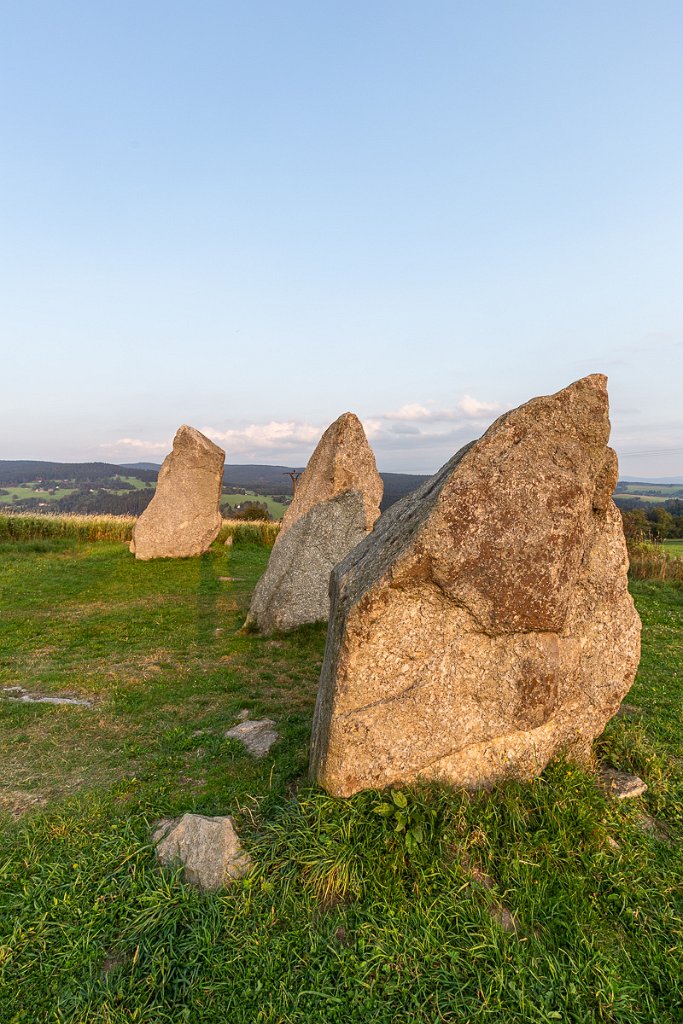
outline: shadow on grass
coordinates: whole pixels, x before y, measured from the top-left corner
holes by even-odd
[[[196,635],[197,643],[201,645],[208,645],[214,640],[217,623],[217,616],[216,612],[218,592],[220,586],[214,565],[214,559],[209,551],[200,557],[196,604]]]

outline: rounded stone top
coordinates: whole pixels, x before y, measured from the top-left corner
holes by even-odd
[[[383,493],[383,482],[377,470],[375,458],[360,420],[354,413],[346,412],[331,424],[323,434],[298,484],[295,496],[283,519],[279,537],[283,536],[293,524],[316,505],[351,490],[359,491],[363,498],[367,530],[371,530],[380,513],[379,507]]]

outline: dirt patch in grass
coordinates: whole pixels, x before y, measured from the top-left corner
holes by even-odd
[[[1,787],[0,792],[0,813],[9,814],[12,818],[17,819],[27,812],[43,807],[47,804],[47,798],[39,793],[26,790]]]

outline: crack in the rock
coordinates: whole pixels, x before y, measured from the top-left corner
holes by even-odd
[[[371,703],[341,712],[339,718],[346,718],[383,704],[388,704],[403,698],[412,691],[428,685],[428,682],[417,682],[412,684],[405,689],[396,694],[385,697]]]

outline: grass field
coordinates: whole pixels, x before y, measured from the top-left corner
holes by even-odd
[[[3,489],[8,493],[0,495],[0,505],[4,504],[9,505],[20,499],[32,498],[48,503],[55,502],[61,498],[76,493],[77,488],[73,487],[56,488],[53,493],[41,488],[36,490],[34,484],[27,483],[20,486],[7,485]],[[258,501],[267,505],[268,511],[272,518],[278,520],[282,518],[287,506],[269,496],[264,496],[251,491],[244,494],[222,494],[221,499],[221,505],[224,510],[232,508],[246,501]],[[134,476],[121,476],[119,480],[130,485],[136,490],[155,487],[155,482],[144,481]],[[128,493],[128,488],[106,487],[107,493],[122,495]]]
[[[652,495],[644,494],[637,491],[633,492],[628,492],[628,494],[620,493],[614,495],[618,505],[619,498],[639,498],[643,503],[658,504],[662,504],[667,501],[670,500],[671,496],[665,495]]]
[[[683,539],[668,539],[663,542],[663,549],[669,554],[678,557],[683,557]]]
[[[8,503],[19,499],[32,498],[45,502],[56,501],[61,498],[75,493],[76,488],[59,488],[54,490],[54,493],[50,493],[46,490],[41,489],[37,490],[32,486],[27,485],[17,486],[9,485],[1,488],[8,492],[5,494],[0,494],[0,502],[4,503]]]
[[[49,503],[58,501],[59,499],[77,492],[78,487],[55,487],[51,492],[38,486],[37,482],[20,485],[6,485],[2,488],[7,494],[0,494],[0,503],[6,504],[20,499],[33,498]],[[130,484],[134,489],[139,490],[155,485],[132,476],[120,476],[121,481]],[[127,488],[120,489],[108,487],[106,492],[116,494],[127,494]]]
[[[613,720],[595,748],[599,760],[643,776],[650,787],[644,798],[617,804],[602,797],[591,774],[559,762],[531,785],[508,784],[489,794],[470,795],[436,787],[405,792],[411,816],[423,820],[424,840],[411,855],[377,810],[378,793],[335,801],[306,784],[307,744],[325,634],[321,625],[270,638],[240,632],[253,586],[266,564],[269,549],[236,536],[232,547],[217,545],[202,559],[137,563],[121,543],[78,543],[68,537],[0,541],[0,688],[19,685],[36,694],[66,694],[91,700],[92,707],[0,702],[0,782],[4,812],[0,827],[0,1023],[270,1024],[537,1022],[673,1024],[682,1020],[681,837],[683,818],[680,711],[683,694],[683,591],[673,585],[638,581],[632,586],[644,624],[643,658],[626,715]],[[149,840],[154,820],[186,811],[233,815],[258,867],[252,876],[219,895],[199,893],[184,884],[178,872],[158,869]],[[262,762],[222,734],[242,709],[275,719],[282,738]]]
[[[683,486],[679,484],[651,484],[640,482],[619,482],[618,493],[640,494],[644,492],[648,494],[659,494],[666,498],[677,497],[683,493]]]

